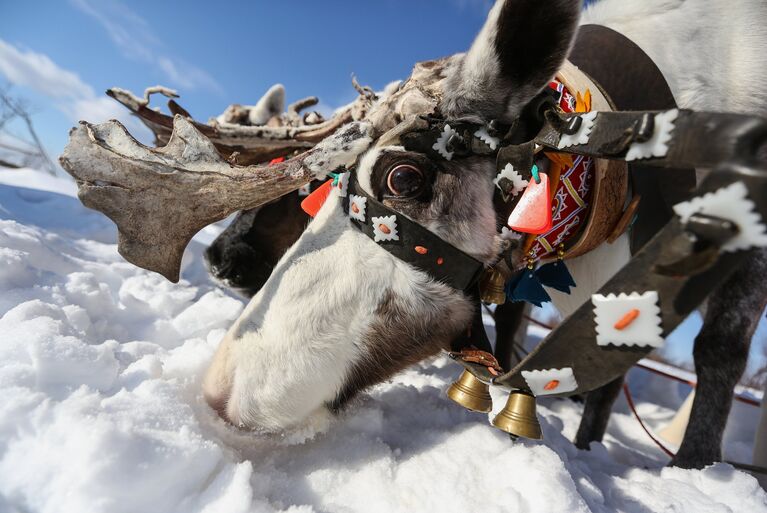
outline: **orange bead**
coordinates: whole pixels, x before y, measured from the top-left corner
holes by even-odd
[[[619,321],[614,324],[614,328],[617,330],[622,330],[626,328],[639,316],[640,312],[638,309],[632,309],[622,317]]]
[[[444,259],[441,257],[439,257],[436,262],[437,262],[438,265],[442,265],[444,263]]]
[[[428,249],[422,246],[415,246],[414,250],[418,253],[422,255],[424,255],[428,253]]]
[[[545,391],[550,391],[555,389],[559,386],[560,382],[557,380],[551,380],[543,387]]]
[[[359,207],[354,203],[353,202],[351,208],[354,213],[357,214],[359,213]]]
[[[379,224],[379,230],[385,234],[390,234],[391,232],[390,228],[384,224]]]

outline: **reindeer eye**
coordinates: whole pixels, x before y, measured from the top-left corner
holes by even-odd
[[[393,195],[403,197],[412,197],[418,194],[423,189],[425,182],[424,176],[421,170],[410,164],[401,164],[392,168],[389,172],[387,179],[387,186],[389,190]]]

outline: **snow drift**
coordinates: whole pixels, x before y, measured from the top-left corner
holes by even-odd
[[[183,279],[177,286],[123,261],[116,252],[114,228],[106,218],[79,205],[71,182],[30,171],[1,171],[0,197],[0,512],[142,512],[149,513],[315,511],[413,512],[417,511],[626,512],[767,512],[767,495],[752,477],[722,463],[698,472],[663,467],[667,458],[649,442],[621,403],[616,409],[604,444],[594,444],[590,452],[577,451],[569,441],[577,428],[581,406],[569,400],[545,400],[539,409],[545,442],[515,442],[488,425],[489,416],[467,412],[447,400],[443,391],[460,371],[443,357],[421,364],[359,398],[340,417],[280,435],[241,431],[223,423],[206,405],[200,394],[201,375],[226,329],[243,308],[243,302],[211,284],[201,264],[201,251],[211,235],[202,234],[185,255]],[[631,378],[641,399],[640,412],[655,427],[668,421],[685,396],[677,386],[639,373]],[[727,453],[736,459],[747,460],[756,412],[738,413],[738,420],[728,430]],[[496,410],[506,398],[495,396]]]

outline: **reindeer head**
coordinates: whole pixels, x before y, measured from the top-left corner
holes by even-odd
[[[279,429],[300,423],[315,413],[341,405],[357,391],[449,346],[469,325],[475,306],[468,296],[399,259],[351,224],[340,191],[335,188],[316,217],[275,267],[273,273],[225,337],[205,378],[204,393],[209,403],[235,425]],[[287,162],[268,185],[280,184],[285,189],[340,167],[352,168],[358,189],[401,216],[417,223],[459,250],[488,266],[497,259],[501,246],[493,203],[495,155],[479,152],[448,158],[416,143],[413,136],[445,125],[481,127],[495,120],[511,125],[528,102],[545,87],[565,59],[576,29],[581,1],[554,0],[543,5],[535,0],[498,0],[468,53],[416,65],[411,77],[393,93],[368,107],[363,120],[345,127],[306,154]]]

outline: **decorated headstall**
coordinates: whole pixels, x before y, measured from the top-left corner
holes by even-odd
[[[689,200],[674,205],[675,216],[616,275],[534,349],[520,364],[504,373],[491,353],[478,312],[468,338],[455,344],[450,356],[467,370],[448,392],[450,397],[471,410],[491,411],[488,383],[512,390],[506,408],[493,420],[495,425],[513,434],[533,438],[541,436],[534,413],[535,397],[572,395],[591,391],[621,376],[644,355],[663,344],[665,337],[756,248],[767,247],[767,166],[764,160],[764,146],[767,142],[767,120],[751,116],[672,109],[664,111],[616,112],[598,88],[572,84],[579,76],[567,66],[522,115],[538,119],[527,126],[478,125],[421,117],[417,128],[397,134],[397,142],[407,149],[450,161],[473,155],[496,155],[496,208],[508,247],[493,268],[483,270],[481,263],[371,196],[359,186],[353,172],[344,172],[327,185],[339,187],[352,224],[390,253],[441,281],[478,299],[477,285],[481,272],[482,300],[497,303],[525,300],[537,304],[550,299],[541,284],[566,292],[575,285],[563,262],[622,235],[635,220],[639,196],[629,197],[627,162],[641,161],[643,167],[664,168],[670,173],[697,168],[714,169]],[[532,125],[536,132],[524,138]]]

